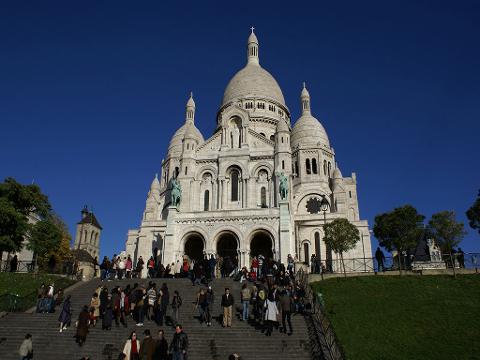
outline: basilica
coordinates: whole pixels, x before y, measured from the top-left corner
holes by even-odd
[[[293,123],[281,89],[275,79],[260,63],[258,39],[252,29],[247,44],[247,64],[231,78],[223,94],[223,99],[216,115],[216,128],[212,136],[206,139],[195,125],[195,102],[191,95],[187,102],[183,124],[172,136],[166,156],[161,165],[161,175],[154,178],[150,188],[139,229],[128,230],[125,252],[137,260],[141,255],[145,261],[153,254],[164,264],[175,262],[185,256],[195,259],[211,256],[237,256],[241,266],[249,264],[252,256],[261,255],[285,262],[289,253],[299,262],[307,262],[313,253],[325,264],[334,264],[337,257],[323,242],[323,225],[337,218],[346,218],[360,230],[361,240],[354,249],[344,255],[344,259],[371,257],[371,243],[367,220],[360,220],[357,194],[357,180],[354,172],[348,177],[343,176],[337,163],[336,155],[324,127],[313,115],[310,95],[304,84],[300,94],[301,116]]]

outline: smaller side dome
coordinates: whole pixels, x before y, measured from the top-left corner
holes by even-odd
[[[302,115],[296,122],[291,133],[291,141],[292,147],[296,147],[300,145],[307,146],[316,146],[319,144],[330,147],[328,136],[322,124],[311,114],[310,103],[310,95],[304,84],[301,95]]]

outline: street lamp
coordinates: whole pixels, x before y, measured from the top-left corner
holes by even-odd
[[[327,211],[330,207],[330,205],[325,196],[322,196],[322,199],[320,205],[320,209],[323,213],[324,221],[324,228],[326,224],[326,213]],[[321,254],[320,243],[319,245],[319,249],[320,255],[319,253],[320,268],[321,266]],[[328,255],[326,251],[326,259],[328,262]],[[321,268],[321,272],[323,276],[323,271]],[[325,237],[325,229],[324,231],[324,239]],[[327,263],[327,267],[328,269],[328,265]]]

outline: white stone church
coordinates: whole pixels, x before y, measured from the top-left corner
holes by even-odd
[[[362,240],[355,249],[344,255],[344,259],[371,257],[371,243],[367,220],[360,220],[357,196],[357,182],[355,172],[349,177],[343,177],[324,127],[312,114],[310,95],[304,85],[300,98],[302,114],[293,124],[281,90],[275,78],[260,65],[258,40],[252,29],[247,46],[247,62],[244,68],[236,73],[226,87],[216,118],[217,125],[213,135],[206,140],[195,125],[195,103],[191,95],[188,99],[184,123],[171,138],[166,157],[161,166],[161,177],[156,176],[151,185],[140,227],[129,231],[125,251],[137,260],[140,255],[146,261],[157,250],[158,259],[164,264],[172,263],[186,255],[197,260],[205,255],[226,256],[237,256],[241,265],[248,265],[252,256],[261,254],[285,262],[289,253],[299,261],[308,261],[312,253],[318,255],[323,264],[335,264],[336,254],[326,247],[323,241],[323,224],[337,218],[346,218],[359,229]],[[181,185],[181,201],[176,207],[172,206],[172,182]],[[279,178],[284,174],[288,179],[288,195],[282,200],[279,191]]]

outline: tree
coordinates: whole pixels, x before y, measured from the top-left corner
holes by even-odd
[[[46,268],[47,265],[51,258],[54,258],[56,264],[61,264],[67,259],[71,257],[71,250],[70,248],[71,236],[68,230],[68,227],[58,215],[52,215],[50,220],[57,228],[61,234],[61,238],[59,243],[57,247],[50,248],[44,255],[38,258],[39,266],[42,268]]]
[[[35,261],[38,261],[40,259],[45,259],[51,251],[55,250],[60,244],[62,239],[62,233],[58,226],[50,219],[38,221],[36,224],[34,224],[29,234],[29,239],[27,247],[34,252]]]
[[[476,200],[472,206],[467,210],[466,215],[469,221],[469,224],[472,229],[476,229],[480,234],[480,189]]]
[[[455,220],[455,213],[452,211],[443,211],[432,215],[428,225],[429,232],[433,237],[441,248],[442,252],[451,254],[454,247],[457,247],[466,234],[464,227],[464,224]]]
[[[379,240],[379,244],[390,252],[394,250],[398,251],[399,259],[400,271],[402,271],[401,256],[403,252],[415,247],[421,237],[424,233],[423,224],[425,217],[417,212],[417,211],[412,205],[404,205],[406,206],[395,208],[393,211],[381,214],[376,216],[373,230],[375,237]]]
[[[34,213],[41,217],[47,216],[51,209],[51,207],[47,197],[41,193],[40,188],[36,185],[22,185],[12,178],[6,178],[4,182],[0,184],[0,259],[5,251],[12,252],[21,250],[24,238],[31,229],[31,225],[28,220],[28,216]]]
[[[335,253],[340,254],[340,256],[344,274],[346,276],[345,266],[343,259],[343,253],[349,250],[354,248],[356,243],[360,240],[359,230],[345,218],[338,218],[329,223],[324,226],[324,230],[325,234],[324,240],[327,246],[329,246]]]

